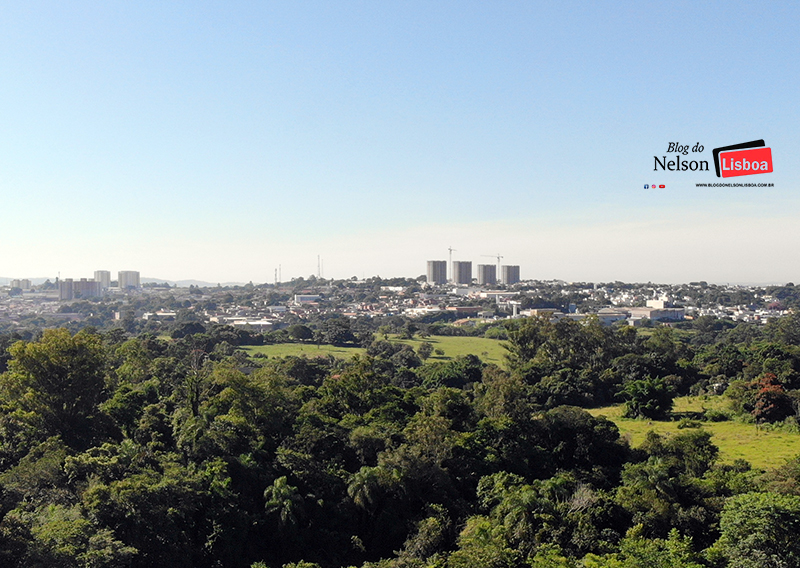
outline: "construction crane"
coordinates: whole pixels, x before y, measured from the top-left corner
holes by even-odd
[[[489,257],[496,258],[497,260],[497,269],[496,278],[499,283],[501,280],[501,259],[505,257],[499,254],[499,253],[495,255],[480,255],[483,257]]]
[[[450,272],[450,280],[455,283],[455,278],[454,276],[453,269],[452,252],[456,252],[456,249],[453,249],[451,245],[448,249],[449,253],[449,264],[448,268]]]

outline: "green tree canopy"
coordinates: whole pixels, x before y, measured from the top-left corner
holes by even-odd
[[[9,349],[12,358],[9,362],[9,371],[0,378],[0,389],[6,397],[25,409],[41,415],[49,434],[60,435],[70,445],[85,445],[93,435],[92,426],[97,410],[97,405],[105,398],[105,354],[100,336],[84,332],[72,336],[66,329],[48,329],[43,332],[41,339],[31,342],[18,342]]]

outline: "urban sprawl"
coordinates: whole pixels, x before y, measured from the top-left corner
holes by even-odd
[[[336,316],[359,318],[398,316],[425,322],[445,322],[457,326],[469,326],[502,319],[541,316],[554,320],[596,317],[602,325],[674,325],[703,316],[760,324],[789,313],[794,290],[792,282],[784,286],[723,285],[694,282],[678,285],[612,282],[600,283],[530,280],[520,280],[520,266],[485,264],[477,265],[477,278],[473,278],[472,262],[435,260],[427,262],[427,273],[415,278],[324,279],[316,276],[266,284],[231,286],[182,286],[152,280],[144,283],[138,271],[119,271],[114,281],[110,271],[97,270],[92,278],[46,280],[37,283],[29,279],[0,280],[0,327],[2,331],[56,325],[107,327],[122,319],[138,321],[141,328],[154,331],[178,320],[225,324],[252,331],[269,332],[312,319]]]

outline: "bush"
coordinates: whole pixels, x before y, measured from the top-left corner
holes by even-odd
[[[673,406],[674,392],[659,378],[649,379],[637,380],[626,383],[620,394],[626,401],[624,416],[631,418],[663,419],[669,415]]]
[[[709,409],[704,412],[703,416],[706,421],[715,422],[720,422],[727,421],[731,419],[731,417],[729,413],[725,411],[717,409]]]
[[[494,326],[487,329],[486,330],[483,337],[487,338],[501,340],[508,340],[508,335],[507,331],[504,327],[498,326]]]

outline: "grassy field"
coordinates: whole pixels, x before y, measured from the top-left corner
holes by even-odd
[[[271,357],[302,356],[311,357],[315,357],[332,355],[339,358],[348,359],[356,354],[364,354],[366,350],[358,347],[340,347],[322,344],[318,348],[316,344],[287,343],[285,344],[277,344],[258,346],[243,346],[242,348],[250,355],[261,353]]]
[[[423,340],[416,338],[412,340],[402,340],[390,335],[389,340],[395,342],[411,345],[415,351],[423,341],[427,341],[433,344],[434,349],[440,349],[444,352],[443,356],[432,355],[428,361],[443,361],[469,354],[475,354],[487,363],[494,363],[502,366],[504,362],[503,358],[505,351],[499,340],[476,337],[466,337],[432,336]],[[366,349],[354,347],[350,348],[327,345],[305,344],[294,343],[257,346],[247,346],[242,348],[250,354],[262,353],[270,357],[301,356],[311,357],[332,355],[341,358],[348,358],[355,354],[364,354]]]
[[[428,361],[445,360],[469,354],[473,354],[479,357],[484,363],[492,363],[502,366],[504,365],[504,355],[506,351],[502,346],[502,341],[480,337],[432,336],[425,339],[402,340],[390,335],[389,340],[410,345],[416,350],[422,342],[429,342],[433,344],[434,349],[440,349],[444,352],[444,356],[432,355]]]
[[[726,464],[740,458],[747,460],[753,467],[766,469],[783,465],[787,459],[800,455],[800,435],[788,432],[757,430],[755,425],[732,421],[724,422],[703,422],[703,428],[713,434],[712,442],[720,448],[720,460]],[[653,421],[622,418],[622,405],[609,406],[588,411],[595,416],[603,415],[617,424],[623,436],[627,437],[633,446],[641,444],[647,432],[652,430],[660,434],[682,432],[678,428],[678,421]],[[719,397],[681,397],[675,399],[675,413],[700,412],[704,409],[724,407],[725,400]]]

